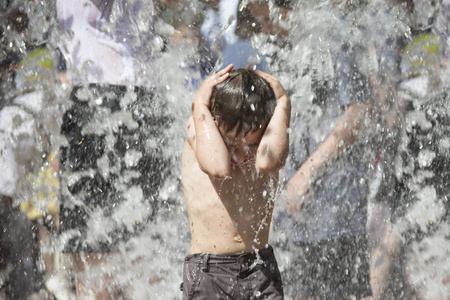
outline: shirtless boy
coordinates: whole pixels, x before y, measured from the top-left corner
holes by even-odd
[[[290,100],[282,86],[276,78],[263,72],[241,69],[232,71],[233,64],[205,80],[194,98],[192,105],[192,116],[188,121],[186,127],[187,140],[185,144],[182,161],[182,179],[192,237],[190,253],[185,259],[183,281],[183,299],[234,299],[283,299],[283,291],[279,270],[271,247],[268,243],[269,229],[272,216],[274,196],[278,183],[278,170],[284,165],[288,152],[289,137],[287,132],[290,118]]]

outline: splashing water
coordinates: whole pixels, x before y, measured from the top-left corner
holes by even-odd
[[[291,96],[294,116],[301,115],[291,126],[291,158],[282,174],[288,179],[298,167],[293,161],[302,161],[305,156],[302,122],[320,125],[314,120],[324,112],[317,108],[312,82],[329,82],[336,76],[332,54],[342,51],[340,40],[345,39],[349,45],[373,50],[378,54],[356,57],[365,74],[381,73],[383,88],[377,110],[376,124],[363,136],[363,143],[375,142],[371,150],[358,155],[359,160],[374,164],[373,157],[377,147],[385,163],[378,162],[376,169],[384,180],[372,186],[373,194],[390,199],[389,208],[396,213],[375,221],[386,222],[391,218],[396,220],[391,227],[400,246],[390,249],[397,255],[393,258],[394,270],[384,298],[394,299],[406,295],[427,299],[445,299],[450,295],[449,236],[450,128],[450,114],[448,85],[448,6],[444,0],[436,18],[447,27],[433,27],[435,31],[415,32],[411,19],[401,5],[390,8],[361,6],[348,13],[344,23],[337,13],[329,11],[330,1],[307,2],[298,5],[301,9],[291,11],[289,21],[280,18],[280,8],[270,1],[270,16],[282,27],[294,26],[288,39],[265,33],[253,34],[252,45],[267,59],[271,73],[277,76]],[[83,135],[104,136],[101,155],[94,156],[101,174],[115,174],[122,185],[114,187],[125,199],[108,219],[103,218],[105,211],[93,211],[88,218],[88,240],[107,240],[118,224],[128,233],[139,227],[139,234],[131,235],[118,245],[108,267],[100,272],[114,275],[114,282],[123,289],[124,299],[181,299],[179,285],[182,280],[182,262],[189,249],[189,229],[180,182],[182,149],[185,123],[190,115],[190,104],[201,80],[201,50],[194,33],[191,41],[176,42],[169,37],[177,32],[174,24],[185,23],[192,28],[199,25],[193,21],[204,13],[204,3],[195,1],[169,8],[144,0],[129,29],[134,38],[130,41],[142,56],[138,58],[142,85],[153,86],[155,98],[164,99],[165,105],[136,103],[136,93],[130,88],[121,100],[119,107],[113,114],[106,107],[105,98],[96,98],[87,106],[99,108],[84,128]],[[74,85],[61,82],[57,67],[59,48],[70,39],[72,34],[60,30],[56,23],[54,1],[29,1],[22,5],[8,0],[1,8],[14,19],[2,18],[0,22],[2,32],[1,109],[11,106],[22,108],[33,120],[33,150],[16,186],[15,200],[38,226],[50,228],[51,235],[41,242],[41,253],[60,253],[65,242],[78,232],[72,231],[59,235],[51,218],[56,210],[48,205],[57,198],[55,191],[63,195],[82,176],[95,176],[92,170],[66,175],[51,171],[52,154],[68,143],[61,131],[64,116],[71,108],[69,97]],[[122,162],[125,167],[109,164],[106,153],[117,145],[115,134],[125,127],[131,130],[146,129],[138,147],[124,144]],[[158,190],[149,181],[147,193],[137,185],[127,184],[144,176],[145,168],[137,168],[144,155],[137,148],[152,151],[163,150],[150,167],[156,168],[161,176],[161,185]],[[115,33],[118,20],[127,13],[113,8],[109,23],[103,25],[106,32]],[[290,264],[289,251],[296,251],[288,245],[279,251],[275,248],[282,271]],[[55,273],[71,275],[71,264],[66,260],[55,265]],[[290,232],[274,232],[273,243],[290,238]],[[163,127],[146,120],[144,116],[166,119]],[[78,98],[82,100],[90,90],[80,88]],[[325,85],[318,91],[326,94],[333,87]],[[32,95],[36,102],[24,100],[23,95]],[[185,13],[178,19],[176,9],[182,9]],[[321,131],[310,131],[320,140]],[[418,1],[414,10],[423,12]],[[65,285],[59,284],[54,289],[62,291]],[[375,246],[383,241],[379,238],[372,241]],[[250,1],[242,1],[239,8],[245,7]],[[315,71],[308,73],[307,66],[312,66]],[[220,57],[214,69],[220,67]],[[42,263],[36,257],[37,263],[43,269]],[[376,173],[368,180],[375,181]],[[310,55],[314,48],[318,55]],[[270,196],[276,191],[265,191]],[[53,186],[55,178],[61,180]],[[145,223],[140,227],[136,220]]]

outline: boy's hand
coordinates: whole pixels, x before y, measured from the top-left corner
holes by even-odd
[[[229,77],[229,73],[233,68],[233,64],[231,64],[226,67],[215,74],[205,79],[196,94],[193,101],[193,110],[194,108],[194,103],[202,104],[209,108],[210,106],[210,100],[214,87],[225,80]]]
[[[283,99],[287,99],[289,97],[288,96],[285,90],[279,81],[276,77],[259,70],[254,69],[249,65],[247,65],[247,68],[252,71],[256,73],[256,74],[264,79],[268,82],[272,89],[274,93],[276,100],[277,104],[278,103]]]

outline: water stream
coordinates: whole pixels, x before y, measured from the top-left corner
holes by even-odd
[[[18,161],[13,206],[25,216],[30,225],[21,231],[14,231],[13,224],[1,224],[15,236],[31,234],[41,254],[25,252],[11,264],[3,264],[0,273],[0,288],[8,290],[8,280],[16,264],[31,263],[28,272],[34,272],[36,290],[50,288],[58,299],[75,299],[73,266],[62,250],[72,237],[81,234],[75,230],[59,231],[62,225],[57,217],[61,201],[78,204],[74,185],[83,177],[103,176],[109,190],[98,190],[99,195],[121,198],[113,212],[104,207],[86,210],[87,239],[108,241],[112,234],[124,235],[104,272],[112,274],[114,283],[121,288],[123,299],[181,299],[182,262],[189,250],[190,234],[180,179],[185,122],[190,115],[191,101],[204,76],[226,64],[234,55],[221,56],[221,40],[238,20],[233,18],[207,43],[199,42],[202,35],[200,27],[208,9],[207,1],[182,1],[173,5],[160,4],[149,0],[129,0],[129,7],[134,7],[130,30],[133,47],[139,50],[139,85],[151,88],[154,101],[136,102],[138,92],[129,85],[123,97],[110,105],[103,99],[84,96],[90,89],[78,90],[80,103],[92,109],[82,135],[101,136],[101,140],[83,160],[95,160],[99,169],[84,168],[71,172],[78,161],[62,160],[63,150],[71,143],[64,132],[65,118],[71,117],[73,103],[68,99],[76,84],[61,77],[61,52],[71,39],[71,32],[63,31],[57,22],[55,1],[21,1],[7,0],[0,4],[1,49],[0,116],[3,120],[11,107],[23,111],[11,123],[7,141],[13,148],[0,147],[11,156],[16,150],[26,161]],[[343,51],[342,44],[365,49],[355,53],[358,65],[367,76],[378,75],[374,82],[375,116],[362,142],[371,145],[366,152],[357,153],[357,160],[364,161],[370,170],[367,210],[368,218],[367,228],[371,250],[383,245],[380,252],[391,259],[392,270],[384,275],[386,287],[382,299],[450,299],[450,228],[449,224],[450,156],[449,34],[450,1],[324,1],[301,1],[285,17],[284,10],[273,1],[267,2],[273,27],[268,29],[263,26],[242,43],[255,49],[248,62],[262,67],[279,78],[292,98],[291,157],[280,176],[289,179],[307,153],[302,122],[312,122],[321,113],[313,97],[312,82],[321,78],[325,82],[334,76],[331,58]],[[271,240],[287,285],[293,284],[284,272],[291,263],[293,234],[276,225]],[[121,18],[128,13],[113,5],[109,23],[102,26],[107,32],[114,33]],[[86,88],[88,81],[82,70],[90,64],[72,69],[73,61],[67,60],[65,74],[76,73]],[[306,77],[307,65],[321,73]],[[283,215],[282,204],[276,206],[274,217]],[[158,153],[156,160],[144,160],[147,153]],[[115,152],[119,163],[113,164],[108,152]],[[243,8],[246,4],[260,1],[241,1],[237,9]],[[89,191],[82,182],[79,195]],[[240,61],[247,54],[237,51]]]

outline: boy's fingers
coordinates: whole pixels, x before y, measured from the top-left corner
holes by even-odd
[[[229,70],[230,72],[233,68],[233,64],[229,64],[228,66],[216,73],[216,76],[217,74],[220,78],[221,77],[229,73]]]
[[[282,97],[282,96],[286,94],[285,90],[284,89],[281,85],[281,84],[277,78],[271,75],[259,70],[254,70],[255,74],[256,74],[266,80],[270,85],[274,91],[275,95],[277,99]]]
[[[275,78],[269,74],[266,73],[260,70],[257,69],[252,71],[254,72],[259,76],[263,78],[267,81],[270,82],[268,81],[273,81]]]
[[[221,72],[223,72],[223,74],[227,73],[232,70],[234,66],[232,65],[234,64],[229,64],[229,65],[220,71]]]
[[[212,84],[215,85],[224,81],[229,75],[229,70],[230,72],[233,68],[233,64],[231,64],[229,65],[223,69],[212,75],[204,81],[212,81]]]
[[[248,64],[247,67],[247,69],[252,71],[259,76],[263,78],[268,82],[272,84],[279,84],[279,82],[277,78],[269,74],[257,69],[253,69],[253,67],[252,66]]]
[[[215,78],[214,86],[222,82],[228,78],[230,74],[227,71],[227,73],[221,75],[219,74],[215,74],[217,75],[213,77]]]
[[[254,72],[259,76],[264,78],[265,80],[267,76],[271,76],[270,75],[260,70],[254,68],[252,65],[248,64],[247,65],[247,69]]]

